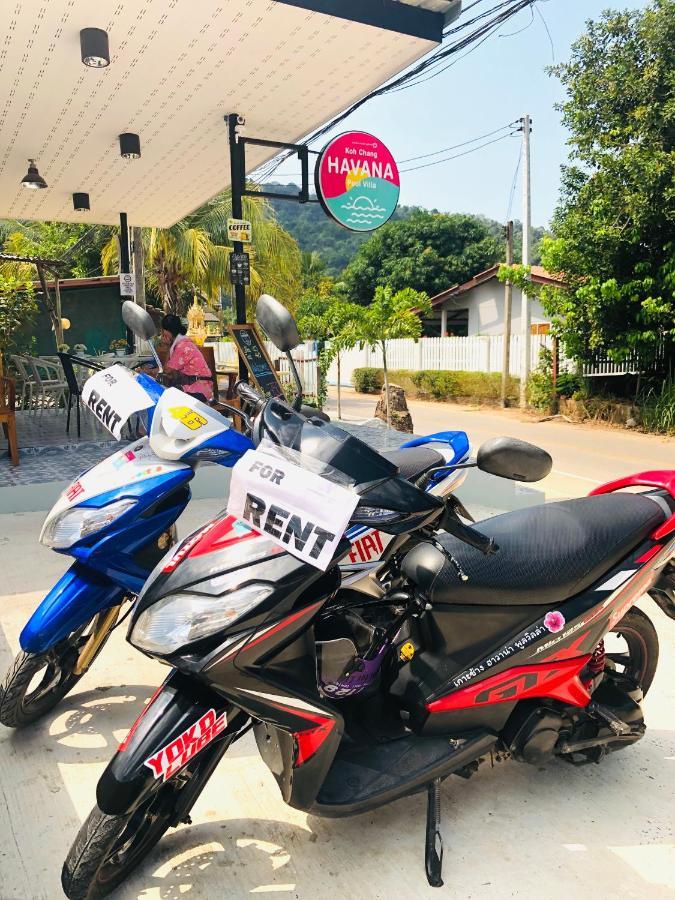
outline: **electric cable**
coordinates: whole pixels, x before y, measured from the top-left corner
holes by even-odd
[[[493,139],[463,152],[428,163],[406,169],[400,169],[400,173],[407,173],[430,167],[452,160],[465,156],[517,134],[517,132],[509,132],[509,133]]]
[[[503,1],[448,30],[445,37],[460,32],[493,14],[493,18],[448,45],[442,45],[430,55],[407,71],[361,98],[335,117],[305,138],[304,143],[309,144],[321,138],[359,108],[372,99],[396,91],[405,85],[413,86],[440,74],[452,64],[448,64],[434,72],[429,72],[449,57],[476,44],[480,45],[495,30],[522,10],[533,5],[539,0],[501,0]],[[252,177],[257,181],[263,182],[269,179],[284,161],[293,155],[293,151],[285,151],[252,173]],[[474,3],[468,9],[478,4]],[[420,79],[423,74],[426,78]]]

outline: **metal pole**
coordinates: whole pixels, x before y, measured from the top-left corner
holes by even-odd
[[[129,238],[127,215],[126,213],[120,213],[120,231],[119,240],[120,262],[120,274],[128,274],[130,271]],[[134,347],[134,334],[128,327],[126,329],[127,352],[132,354]]]
[[[227,118],[229,138],[231,178],[232,214],[234,218],[242,218],[243,214],[242,203],[242,195],[246,188],[241,146],[237,138],[237,126],[244,123],[244,119],[236,114],[229,114]],[[245,286],[241,284],[234,284],[234,293],[236,324],[246,324],[246,299]],[[239,362],[239,380],[248,381],[248,371],[240,355]],[[241,253],[244,249],[242,242],[234,241],[233,246],[234,253]]]
[[[142,307],[146,307],[145,283],[144,278],[144,254],[142,240],[142,229],[139,227],[132,227],[131,231],[132,237],[132,248],[133,268],[135,283],[135,302]]]
[[[501,395],[501,406],[505,408],[508,406],[508,383],[510,372],[510,348],[512,303],[512,282],[508,280],[505,284],[504,315],[504,326]],[[513,220],[507,222],[506,231],[506,262],[507,266],[513,265]]]
[[[57,339],[57,345],[64,343],[63,327],[62,308],[58,273],[54,271],[54,280],[55,302],[57,322],[58,322],[56,335]]]
[[[530,263],[531,194],[530,177],[530,140],[531,122],[529,114],[521,118],[523,138],[523,181],[522,264],[527,267]],[[526,292],[522,290],[521,313],[522,357],[520,379],[520,407],[524,408],[527,404],[527,383],[530,372],[531,341],[530,326],[530,302]]]

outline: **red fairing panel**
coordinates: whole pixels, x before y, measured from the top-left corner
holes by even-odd
[[[434,713],[470,708],[504,702],[514,702],[529,698],[545,698],[554,699],[574,706],[585,707],[590,700],[590,695],[579,677],[579,673],[587,664],[591,656],[586,655],[572,659],[517,667],[509,669],[426,704],[427,711]]]

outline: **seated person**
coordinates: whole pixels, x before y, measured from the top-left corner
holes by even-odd
[[[162,381],[178,388],[205,403],[210,403],[213,399],[213,378],[209,367],[200,350],[186,335],[186,329],[178,316],[169,314],[164,316],[161,322],[161,340],[170,348],[167,362],[164,368]],[[145,368],[149,375],[156,376],[157,368]]]

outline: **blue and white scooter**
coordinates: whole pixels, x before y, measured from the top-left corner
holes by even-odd
[[[20,648],[0,689],[0,722],[9,727],[22,727],[37,721],[66,695],[90,667],[119,620],[125,603],[134,601],[150,573],[176,540],[175,523],[191,499],[190,485],[197,465],[206,460],[230,468],[253,445],[249,437],[234,430],[232,422],[205,404],[174,388],[164,388],[146,374],[135,375],[119,364],[92,375],[82,392],[85,405],[119,440],[124,423],[145,409],[148,435],[129,444],[78,477],[61,495],[45,520],[39,541],[76,561],[49,592],[20,633]],[[443,432],[414,440],[387,455],[403,467],[424,467],[422,444],[437,454],[435,473],[427,489],[445,495],[460,485],[466,470],[453,468],[469,459],[469,443],[465,432]],[[375,529],[360,527],[350,530],[353,552],[343,565],[343,582],[367,593],[391,538]],[[149,314],[128,300],[123,307],[124,322],[142,339],[150,340],[155,330]]]

